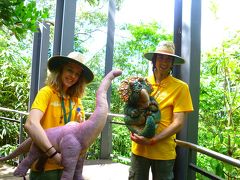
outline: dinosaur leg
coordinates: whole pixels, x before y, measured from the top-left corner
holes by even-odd
[[[64,136],[61,142],[60,147],[62,158],[62,164],[64,168],[61,178],[61,180],[68,180],[73,179],[74,173],[80,153],[81,147],[79,143],[76,138],[71,135],[67,135],[65,136]]]
[[[75,171],[73,180],[84,180],[83,175],[82,177],[83,166],[85,158],[85,155],[84,155],[82,156],[78,159],[78,160]]]
[[[18,166],[16,170],[14,172],[14,176],[18,176],[21,177],[25,176],[28,170],[35,160],[37,160],[42,153],[42,152],[38,147],[33,144],[32,145],[28,154],[21,162]]]

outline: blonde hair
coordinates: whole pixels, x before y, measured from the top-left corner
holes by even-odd
[[[50,73],[47,78],[45,83],[53,88],[57,91],[61,93],[63,92],[63,84],[61,78],[62,73],[63,71],[63,67],[65,64],[63,65],[55,71],[50,72]],[[66,93],[67,96],[68,94],[71,98],[74,97],[82,97],[84,93],[86,85],[87,84],[86,81],[85,77],[80,75],[79,79],[78,80],[73,86],[69,87]]]

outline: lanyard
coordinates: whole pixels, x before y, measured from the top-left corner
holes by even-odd
[[[63,111],[64,117],[64,124],[68,124],[66,123],[70,122],[71,117],[72,113],[72,102],[70,98],[69,101],[69,114],[67,119],[67,116],[65,107],[64,100],[63,96],[62,95],[61,102],[61,106]]]

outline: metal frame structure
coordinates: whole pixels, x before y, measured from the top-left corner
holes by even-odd
[[[113,60],[114,43],[115,25],[115,9],[116,9],[114,0],[109,0],[108,13],[107,42],[106,47],[105,66],[105,75],[112,70]],[[110,116],[108,116],[107,122],[101,134],[100,149],[100,158],[103,159],[109,159],[112,151],[112,125],[110,122],[112,121],[112,117]],[[110,108],[111,91],[111,85],[107,93],[107,98]]]
[[[52,55],[66,55],[73,50],[74,38],[75,21],[76,9],[76,0],[56,0],[56,13],[54,27],[54,35],[53,50]],[[34,33],[33,51],[32,58],[32,74],[38,74],[38,76],[31,76],[31,86],[29,106],[29,109],[34,99],[36,94],[41,87],[43,87],[46,78],[47,72],[47,64],[49,48],[50,41],[49,38],[50,30],[50,26],[47,22],[43,22],[38,30],[38,32]]]
[[[186,63],[180,67],[174,68],[174,75],[188,83],[192,97],[194,107],[194,111],[188,115],[186,124],[183,130],[177,135],[178,139],[197,144],[199,98],[200,66],[200,46],[201,12],[201,0],[175,0],[174,23],[174,39],[176,47],[176,53],[182,56],[186,61]],[[53,55],[66,55],[73,50],[76,7],[76,0],[56,0],[56,11],[53,48]],[[32,61],[32,74],[38,74],[38,76],[31,76],[31,87],[29,107],[32,103],[38,90],[41,88],[46,77],[49,41],[49,26],[47,23],[43,23],[42,28],[39,28],[39,31],[34,34],[34,39]],[[177,148],[177,157],[175,169],[175,179],[195,179],[195,172],[190,170],[188,166],[191,163],[195,163],[196,159],[196,153],[190,153],[189,150],[181,148]],[[115,0],[109,0],[108,19],[108,27],[105,66],[105,74],[107,74],[112,68],[114,41],[115,17]],[[102,132],[101,145],[101,153],[100,158],[105,159],[109,159],[112,148],[112,134],[110,120],[111,122],[111,117],[109,117],[105,127]],[[110,100],[110,88],[108,92],[108,100]]]
[[[178,139],[197,144],[198,134],[198,122],[199,104],[200,82],[200,68],[201,46],[200,42],[201,36],[201,0],[175,0],[175,11],[174,32],[174,41],[175,39],[177,53],[182,53],[178,55],[180,55],[186,60],[185,64],[180,67],[177,72],[177,76],[184,81],[188,83],[190,90],[192,98],[194,108],[194,112],[188,113],[186,124],[181,132],[177,136]],[[180,180],[185,179],[195,179],[195,172],[191,170],[188,166],[191,163],[196,164],[196,152],[191,152],[187,149],[177,147],[177,156],[175,168],[175,177]]]
[[[46,80],[47,68],[48,53],[49,41],[50,26],[48,23],[44,22],[43,22],[38,29],[38,31],[34,33],[33,48],[32,59],[32,63],[31,74],[34,74],[34,76],[31,76],[31,85],[30,92],[29,109],[35,97],[36,93],[44,84],[45,78]]]

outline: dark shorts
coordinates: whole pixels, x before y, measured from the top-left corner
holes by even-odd
[[[54,170],[41,172],[33,171],[31,169],[29,177],[30,180],[60,180],[61,178],[62,172],[64,171],[60,170]]]
[[[151,167],[152,176],[152,179],[155,180],[173,180],[174,178],[173,169],[175,160],[154,160],[146,158],[132,154],[131,159],[131,166],[129,170],[129,180],[148,180],[149,178],[149,171]]]

